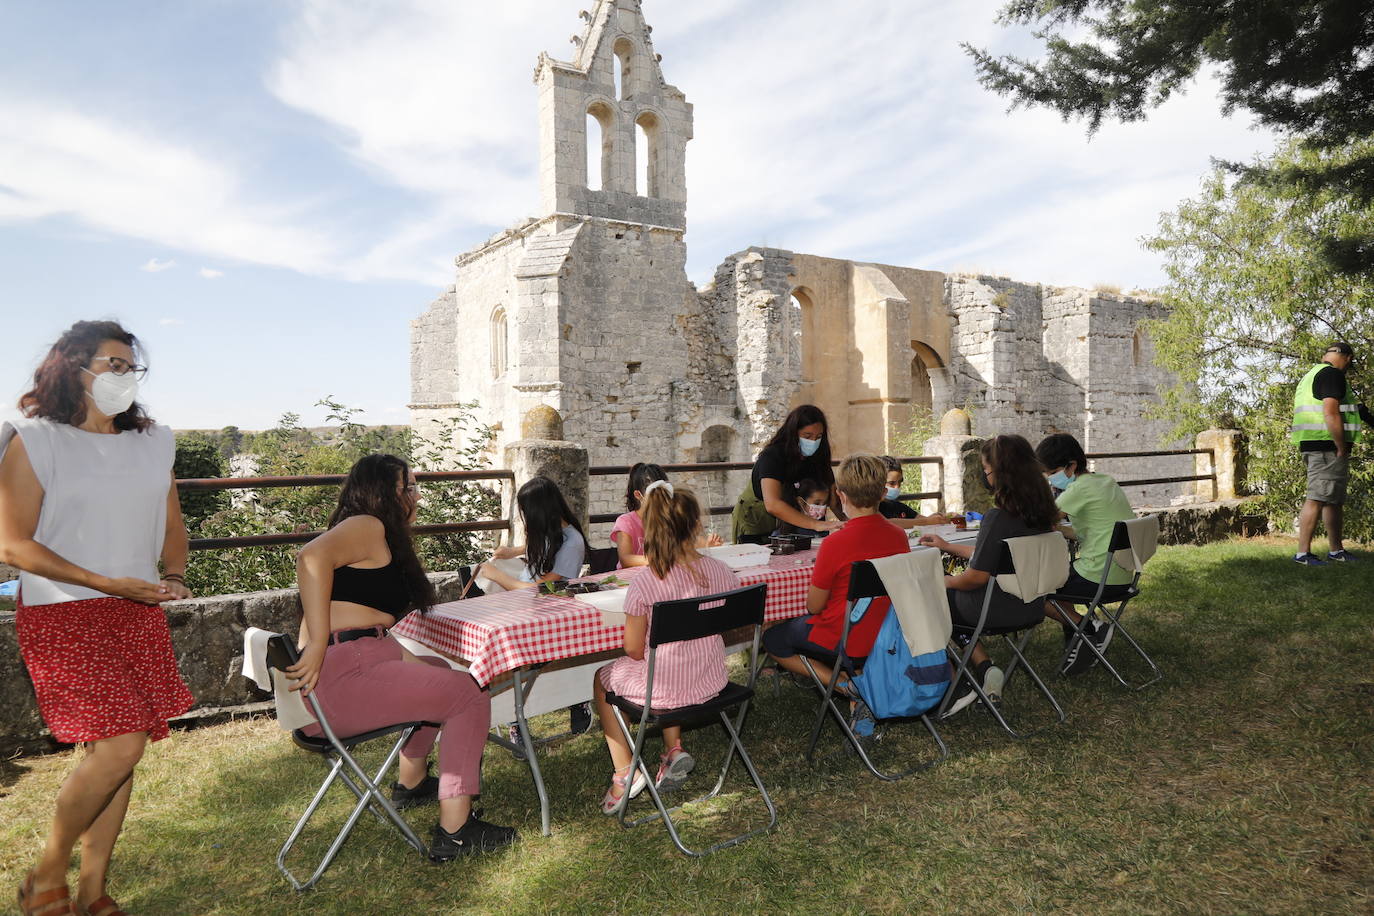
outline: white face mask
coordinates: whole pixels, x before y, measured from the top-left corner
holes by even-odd
[[[123,413],[133,404],[138,392],[138,381],[133,372],[121,376],[111,372],[96,374],[83,367],[83,371],[95,377],[89,394],[98,410],[109,418]]]
[[[812,504],[808,502],[806,504],[806,512],[808,516],[816,520],[820,520],[824,518],[826,512],[828,507],[824,504]]]

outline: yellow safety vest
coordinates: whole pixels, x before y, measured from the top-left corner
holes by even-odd
[[[1291,436],[1294,445],[1310,441],[1333,441],[1326,425],[1323,404],[1313,393],[1313,384],[1316,374],[1329,365],[1323,362],[1311,368],[1300,381],[1295,392]],[[1345,441],[1352,444],[1359,441],[1362,435],[1362,426],[1356,401],[1348,383],[1340,407],[1344,429]]]

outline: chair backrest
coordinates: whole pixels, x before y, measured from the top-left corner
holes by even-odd
[[[888,595],[881,578],[872,563],[867,560],[853,562],[851,566],[850,578],[847,596],[848,600],[852,601],[864,598],[882,597]]]
[[[1160,518],[1157,514],[1138,518],[1120,521],[1114,526],[1112,539],[1109,548],[1114,562],[1126,569],[1138,574],[1142,572],[1145,565],[1157,550],[1160,531]]]
[[[1028,602],[1053,593],[1067,581],[1070,565],[1067,541],[1057,530],[1044,533],[1005,539],[998,563],[997,585],[1004,591]]]
[[[615,570],[619,561],[618,547],[592,549],[587,553],[588,575],[595,575]]]
[[[268,638],[266,661],[269,668],[284,671],[299,661],[299,653],[295,645],[285,634],[278,633]]]
[[[652,648],[669,643],[717,635],[745,626],[757,626],[762,624],[766,597],[766,583],[759,583],[726,592],[694,598],[655,602],[651,617],[648,646]]]
[[[292,731],[321,720],[321,713],[313,697],[303,697],[301,692],[290,689],[291,682],[285,674],[286,669],[297,662],[300,656],[290,636],[249,627],[244,633],[244,657],[243,674],[256,682],[260,688],[273,690],[278,722],[285,731]]]

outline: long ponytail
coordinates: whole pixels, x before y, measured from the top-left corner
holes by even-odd
[[[651,488],[644,498],[645,552],[649,567],[655,576],[662,580],[677,564],[690,561],[695,555],[695,542],[700,524],[701,512],[700,505],[694,494],[684,487],[674,488],[667,483]],[[704,575],[694,568],[690,570],[700,585],[705,585]]]

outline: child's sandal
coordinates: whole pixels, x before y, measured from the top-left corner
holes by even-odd
[[[639,795],[648,784],[641,769],[636,769],[630,789],[626,792],[626,785],[629,766],[614,771],[612,784],[603,797],[601,809],[604,815],[615,815],[626,801]],[[614,793],[617,786],[621,790],[619,795]]]
[[[695,765],[695,759],[683,749],[680,744],[671,748],[660,757],[660,765],[655,782],[656,788],[660,791],[674,791],[683,784]]]
[[[78,913],[82,916],[128,916],[109,895],[105,895],[93,901],[88,907],[78,907]]]
[[[63,916],[74,912],[68,888],[65,884],[38,893],[34,892],[34,873],[30,872],[18,888],[17,900],[20,911],[25,916]]]

